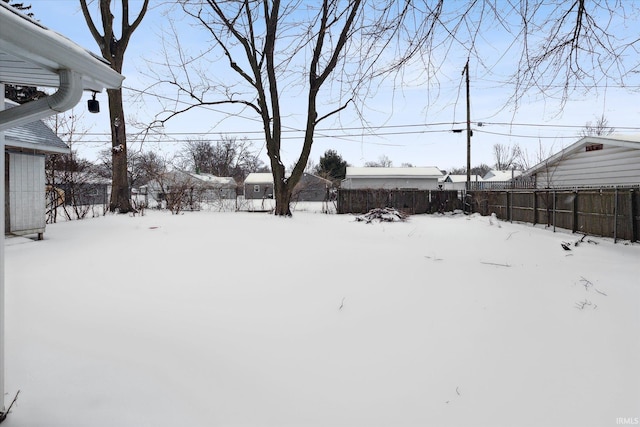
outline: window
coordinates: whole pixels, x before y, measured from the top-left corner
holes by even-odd
[[[261,191],[260,189],[260,185],[256,184],[254,186],[254,191],[255,193],[259,193]]]
[[[586,146],[586,152],[594,151],[603,149],[603,144],[591,144]]]

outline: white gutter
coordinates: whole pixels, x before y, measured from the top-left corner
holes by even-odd
[[[107,61],[101,58],[58,33],[43,26],[0,1],[0,22],[1,34],[0,41],[0,51],[14,56],[19,59],[31,64],[37,68],[48,71],[55,81],[55,75],[61,69],[69,69],[82,74],[84,90],[100,92],[104,89],[116,89],[120,87],[124,77],[112,69]],[[51,87],[56,85],[42,83],[34,84],[34,76],[27,73],[15,79],[20,81],[3,81],[8,83],[44,87]]]
[[[76,72],[67,69],[58,71],[60,82],[58,91],[49,96],[8,109],[0,112],[0,131],[16,126],[33,122],[68,110],[74,107],[82,99],[83,91],[82,76]]]

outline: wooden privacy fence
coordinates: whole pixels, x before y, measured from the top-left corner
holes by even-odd
[[[497,217],[504,220],[526,222],[556,227],[586,234],[633,241],[639,241],[638,231],[640,227],[640,187],[625,188],[579,189],[567,190],[527,190],[518,189],[498,191],[468,191],[466,202],[472,211],[487,215],[495,213]]]
[[[462,208],[462,202],[458,196],[458,191],[426,190],[410,190],[364,189],[339,189],[337,197],[337,213],[341,214],[350,213],[365,213],[372,209],[388,207],[394,208],[409,214],[431,213],[449,211]]]

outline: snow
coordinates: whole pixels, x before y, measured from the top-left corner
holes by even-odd
[[[598,238],[573,246],[580,236],[472,215],[411,216],[406,222],[364,224],[347,215],[326,215],[307,210],[285,219],[262,213],[186,212],[180,216],[151,210],[143,216],[112,216],[48,225],[44,240],[6,239],[6,401],[22,390],[4,426],[603,426],[616,425],[616,417],[640,417],[640,246]],[[571,251],[562,250],[561,242],[571,242]]]

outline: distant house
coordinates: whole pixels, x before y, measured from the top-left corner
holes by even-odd
[[[466,189],[467,175],[453,174],[448,174],[442,178],[442,190],[462,190]],[[479,182],[484,181],[480,175],[470,175],[471,182]]]
[[[482,177],[482,181],[494,182],[497,181],[509,181],[520,176],[523,172],[519,170],[495,170],[491,169]]]
[[[206,200],[229,199],[235,199],[237,192],[237,184],[234,178],[230,177],[219,177],[212,174],[202,173],[188,173],[194,180],[200,184],[203,190],[203,198]]]
[[[37,234],[39,239],[42,239],[46,222],[46,199],[45,154],[56,154],[69,153],[70,149],[54,132],[41,121],[37,121],[9,128],[4,132],[5,144],[5,218],[5,234],[22,235]],[[18,104],[5,100],[5,108],[12,108]]]
[[[272,173],[251,173],[244,179],[244,195],[245,199],[258,199],[273,198],[274,192],[273,177]]]
[[[165,173],[161,176],[141,188],[138,192],[146,195],[148,206],[154,206],[160,204],[168,198],[174,201],[178,200],[182,200],[185,205],[192,209],[199,208],[200,203],[205,203],[228,199],[235,199],[237,186],[235,180],[231,177],[218,177],[211,174],[190,172],[178,170],[174,170]]]
[[[382,167],[346,167],[346,176],[341,185],[341,189],[402,189],[433,190],[438,189],[438,182],[442,177],[442,172],[436,167],[392,167],[388,168]]]
[[[327,199],[328,193],[332,186],[332,182],[328,180],[309,173],[304,173],[292,193],[292,201],[323,201]],[[245,199],[268,199],[273,198],[274,194],[273,177],[272,173],[250,173],[244,181],[244,191]]]
[[[325,179],[309,173],[303,173],[303,175],[293,191],[292,199],[296,201],[324,201],[329,199],[330,194],[333,184],[330,180]]]
[[[583,138],[526,171],[525,175],[533,177],[537,188],[583,187],[598,186],[617,186],[640,185],[640,136],[615,136],[588,136]]]

